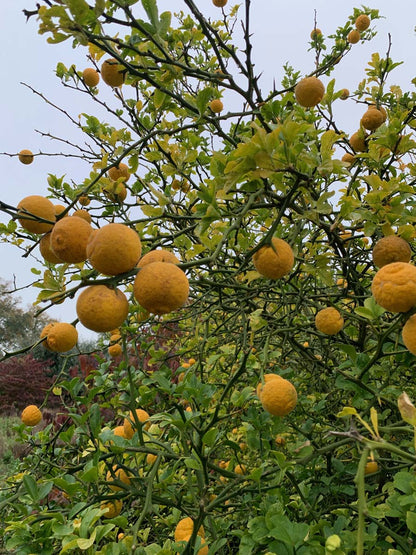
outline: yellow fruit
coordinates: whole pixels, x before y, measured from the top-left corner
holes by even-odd
[[[162,249],[158,249],[149,252],[144,255],[140,260],[137,266],[141,268],[147,264],[154,262],[166,262],[175,264],[179,264],[181,262],[177,258],[172,252]]]
[[[22,164],[27,165],[32,163],[34,159],[34,155],[31,151],[27,149],[24,149],[19,152],[18,157],[19,160]]]
[[[345,162],[350,165],[354,163],[355,159],[355,156],[349,153],[345,153],[342,157],[341,159],[344,163]]]
[[[223,104],[221,100],[219,99],[215,99],[210,102],[209,106],[213,113],[220,113],[223,109]]]
[[[378,463],[375,461],[368,461],[365,466],[364,473],[366,475],[374,473],[378,471]]]
[[[58,204],[55,204],[54,207],[56,217],[57,217],[64,212],[67,208],[66,206]],[[67,213],[66,213],[65,217],[69,214]]]
[[[196,359],[192,358],[191,357],[188,361],[189,364],[192,365],[196,363]]]
[[[101,75],[104,82],[108,85],[112,87],[119,87],[123,84],[124,80],[124,68],[115,58],[111,58],[104,61],[101,67]]]
[[[236,465],[234,469],[234,472],[237,474],[242,475],[246,474],[246,467],[243,465]]]
[[[87,257],[86,249],[90,234],[93,230],[88,222],[81,218],[73,216],[69,216],[58,221],[54,226],[51,233],[50,242],[51,249],[60,260],[69,263],[79,263],[85,261]]]
[[[281,436],[276,436],[275,441],[276,445],[279,446],[284,446],[286,442],[285,438]]]
[[[88,87],[94,87],[98,85],[100,77],[99,78],[99,73],[93,68],[84,68],[82,75],[85,83]]]
[[[122,347],[120,344],[113,344],[115,345],[110,345],[108,348],[108,353],[111,358],[115,358],[119,356],[121,356],[122,352],[123,352]]]
[[[297,101],[301,106],[306,107],[313,107],[320,103],[325,93],[325,88],[322,82],[317,78],[312,76],[305,78],[298,82],[295,88],[295,96]]]
[[[369,131],[373,131],[380,127],[384,121],[384,116],[381,111],[375,108],[367,110],[362,117],[360,122],[363,127]]]
[[[174,536],[175,541],[187,541],[191,536],[193,532],[194,524],[193,520],[189,516],[180,520],[176,526]],[[197,535],[204,539],[205,536],[205,531],[202,525],[199,530]]]
[[[416,355],[416,315],[412,315],[406,322],[402,330],[402,336],[403,342],[406,348],[414,355]]]
[[[61,263],[63,262],[53,251],[50,244],[51,231],[43,235],[39,243],[40,252],[45,261],[54,264]]]
[[[118,426],[113,429],[114,436],[115,435],[121,437],[126,438],[124,431],[124,426]]]
[[[45,233],[51,230],[56,219],[55,211],[53,203],[45,197],[37,195],[32,195],[22,199],[17,206],[18,212],[18,219],[21,226],[26,230],[33,233],[40,234]],[[38,221],[40,220],[38,219],[47,220],[47,222]]]
[[[90,203],[91,202],[89,197],[84,195],[83,195],[78,198],[78,202],[83,206],[88,206]]]
[[[372,256],[375,266],[380,268],[393,262],[409,262],[412,256],[412,252],[409,243],[399,236],[394,235],[390,235],[380,239],[373,248]]]
[[[261,275],[270,279],[278,279],[289,273],[294,264],[294,255],[291,247],[287,242],[279,238],[273,237],[271,245],[266,245],[260,248],[253,256],[253,262],[256,269]]]
[[[93,331],[100,332],[106,332],[121,325],[128,315],[129,306],[126,296],[118,289],[112,289],[104,285],[93,285],[84,289],[77,299],[76,308],[77,315],[81,323],[87,328]]]
[[[369,28],[371,22],[369,17],[365,14],[360,14],[355,21],[355,26],[358,31],[364,31]]]
[[[120,178],[124,178],[124,182],[128,181],[131,175],[129,169],[127,165],[121,162],[118,166],[114,166],[109,169],[108,171],[108,175],[113,181],[117,181]]]
[[[345,100],[348,99],[350,93],[348,89],[344,88],[345,89],[342,89],[340,97],[341,100]]]
[[[322,32],[319,28],[314,28],[311,32],[310,34],[310,38],[313,40],[320,36],[322,36]]]
[[[386,265],[379,269],[374,278],[372,284],[372,293],[377,303],[382,307],[391,312],[406,312],[416,305],[416,267],[407,262],[396,262]]]
[[[383,124],[387,119],[387,113],[386,109],[382,106],[377,107],[376,105],[372,104],[371,103],[368,107],[369,111],[370,110],[374,109],[379,111],[382,114],[383,118]],[[388,150],[387,151],[388,153]]]
[[[228,0],[212,0],[214,6],[219,7],[224,7],[227,3]]]
[[[352,30],[347,36],[347,40],[350,44],[354,44],[358,43],[361,37],[360,32],[357,30]]]
[[[107,512],[102,515],[105,518],[114,518],[119,515],[122,509],[122,504],[123,506],[122,500],[118,499],[114,499],[114,500],[103,501],[100,506],[101,509],[107,509]]]
[[[280,380],[273,379],[266,383],[264,385],[261,392],[261,403],[265,411],[274,416],[284,416],[290,413],[295,407],[297,403],[297,393],[295,388],[292,383],[282,377]]]
[[[32,427],[37,425],[42,419],[42,414],[39,408],[35,405],[29,405],[22,411],[21,415],[21,419],[24,425]]]
[[[69,323],[59,322],[53,322],[45,326],[41,332],[40,337],[41,339],[46,337],[46,341],[44,341],[44,345],[50,350],[54,352],[66,352],[74,348],[78,340],[78,333],[75,327]]]
[[[112,334],[111,334],[110,338],[110,342],[111,344],[116,343],[119,341],[120,341],[121,337],[120,333],[117,331],[116,333]]]
[[[131,481],[124,469],[118,468],[116,464],[113,468],[113,474],[115,475],[114,479],[110,470],[107,472],[106,479],[110,489],[114,491],[119,491],[123,489],[122,487],[112,484],[115,478],[116,479],[122,482],[126,485],[130,485]]]
[[[141,306],[151,313],[162,315],[177,309],[183,306],[188,299],[189,291],[189,282],[184,272],[177,266],[171,263],[165,262],[153,262],[141,268],[137,274],[134,283],[134,296]]]
[[[84,219],[87,223],[91,224],[92,220],[90,213],[86,210],[80,209],[78,210],[76,210],[72,215],[76,217],[78,217]]]
[[[157,455],[156,455],[149,453],[148,453],[146,457],[146,463],[150,465],[154,464],[154,463],[157,459]]]
[[[103,191],[106,196],[110,200],[114,202],[121,203],[126,199],[127,195],[127,190],[125,185],[121,182],[119,183],[115,182],[111,184],[113,185],[106,186]]]
[[[363,133],[359,131],[358,131],[351,135],[351,136],[349,140],[350,145],[356,153],[357,152],[362,152],[366,150],[367,146],[365,141],[365,137]]]
[[[264,382],[265,383],[267,383],[271,380],[280,379],[282,379],[280,375],[269,373],[271,374],[264,374],[263,378]],[[257,396],[260,400],[262,389],[264,384],[261,381],[257,386],[256,391]]]
[[[118,275],[132,270],[136,265],[139,260],[141,253],[141,242],[139,236],[136,231],[126,225],[118,223],[110,223],[97,230],[89,239],[86,250],[88,259],[93,268],[105,275]]]
[[[130,410],[129,417],[124,419],[124,433],[126,438],[130,440],[133,436],[135,431],[135,421],[132,413]],[[143,424],[149,420],[149,414],[145,410],[141,409],[136,409],[136,413],[138,421]]]
[[[333,307],[328,307],[321,310],[316,314],[315,319],[315,323],[317,330],[327,335],[334,335],[341,331],[344,325],[344,320],[339,311]]]

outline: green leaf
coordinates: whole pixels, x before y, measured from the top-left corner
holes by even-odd
[[[192,457],[188,457],[184,460],[186,467],[195,470],[202,470],[202,467],[201,462]]]
[[[150,21],[156,32],[160,31],[159,30],[159,23],[158,10],[156,0],[142,0],[142,4]]]
[[[202,442],[208,446],[213,446],[215,443],[217,439],[218,435],[218,431],[216,428],[212,428],[205,433],[202,439]]]
[[[406,523],[408,528],[411,532],[416,533],[416,513],[409,511],[408,511],[406,515]]]
[[[23,482],[25,486],[27,493],[29,494],[33,501],[38,502],[39,500],[39,493],[38,488],[36,482],[32,476],[26,473],[23,477]]]
[[[96,535],[96,531],[95,528],[93,532],[90,537],[91,538],[85,539],[87,538],[80,538],[77,540],[77,544],[80,549],[83,550],[89,549],[94,543]]]

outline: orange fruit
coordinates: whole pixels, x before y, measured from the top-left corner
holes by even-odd
[[[315,325],[318,330],[319,331],[327,335],[334,335],[341,331],[344,325],[344,320],[339,311],[333,307],[328,307],[321,310],[316,314],[315,319]]]
[[[409,262],[412,256],[412,252],[409,243],[399,236],[394,235],[390,235],[382,238],[374,245],[372,253],[374,265],[380,268],[393,262]]]
[[[234,471],[237,474],[242,475],[246,474],[246,467],[243,465],[238,464],[238,465],[235,466]]]
[[[402,336],[403,342],[406,348],[414,355],[416,355],[416,315],[412,315],[406,322],[402,330]]]
[[[341,100],[345,100],[349,98],[350,93],[348,89],[344,88],[345,89],[342,89],[340,97]]]
[[[78,202],[83,206],[88,206],[90,203],[91,202],[89,197],[85,195],[83,195],[78,198]]]
[[[84,219],[87,223],[91,224],[92,220],[90,213],[87,210],[79,209],[72,214],[73,216],[78,217]]]
[[[113,499],[115,500],[109,500],[101,502],[100,508],[103,509],[107,509],[106,514],[105,512],[102,516],[105,518],[114,518],[119,515],[122,509],[122,504],[123,506],[122,500],[118,499]]]
[[[313,77],[307,77],[298,82],[295,88],[295,96],[297,101],[301,106],[306,107],[313,107],[320,103],[325,93],[325,88],[322,82],[316,77],[312,76]]]
[[[108,353],[111,358],[116,358],[122,355],[123,350],[121,345],[116,343],[117,344],[111,345],[108,348]]]
[[[121,340],[121,335],[117,330],[117,332],[111,335],[110,338],[110,343],[116,343]]]
[[[341,160],[346,163],[350,165],[354,163],[355,159],[354,155],[353,155],[349,153],[346,153],[342,156]]]
[[[297,393],[295,388],[291,382],[283,378],[279,379],[280,380],[273,379],[265,383],[261,391],[261,403],[265,411],[274,416],[284,416],[290,413],[295,407],[297,403]]]
[[[281,436],[276,436],[275,438],[275,442],[277,446],[284,446],[286,442],[285,438]]]
[[[180,520],[177,524],[175,529],[174,536],[175,541],[187,541],[191,536],[193,532],[194,524],[193,520],[189,516]],[[201,526],[198,531],[197,535],[204,539],[205,533],[203,526]]]
[[[66,352],[74,348],[78,340],[78,333],[75,327],[69,323],[61,322],[53,322],[46,325],[41,332],[40,337],[41,339],[45,337],[47,338],[43,343],[48,349],[54,352]]]
[[[124,426],[116,426],[113,430],[114,435],[125,438],[126,437],[124,431]]]
[[[154,464],[154,463],[157,459],[157,455],[149,453],[148,453],[146,457],[146,463],[150,465]]]
[[[125,470],[114,465],[112,469],[115,476],[114,479],[110,469],[106,475],[106,480],[108,484],[110,489],[114,491],[119,491],[124,489],[120,486],[114,485],[111,483],[116,479],[122,482],[126,485],[130,485],[131,481]]]
[[[54,206],[55,214],[57,217],[64,212],[67,208],[66,206],[58,204],[55,204]],[[68,215],[67,213],[66,216]]]
[[[31,164],[33,162],[34,158],[33,152],[27,149],[22,149],[18,154],[18,158],[21,163],[25,165]]]
[[[89,223],[83,219],[75,216],[68,216],[58,221],[53,227],[50,238],[50,246],[56,256],[62,261],[69,263],[79,263],[85,261],[87,257],[86,249],[90,234],[93,231]]]
[[[271,245],[266,245],[260,248],[253,256],[253,262],[256,269],[261,275],[270,279],[278,279],[289,273],[294,264],[294,255],[292,249],[288,243],[282,239],[274,237],[272,239]]]
[[[55,211],[53,203],[45,197],[38,195],[32,195],[22,199],[17,206],[18,212],[18,220],[21,226],[27,231],[38,234],[42,234],[51,230],[56,219]],[[38,219],[47,220],[47,222],[41,221]]]
[[[365,136],[361,131],[357,131],[350,137],[349,142],[350,146],[352,147],[355,152],[362,152],[366,150],[367,146],[365,140]]]
[[[387,119],[387,113],[386,109],[382,106],[377,107],[376,105],[372,104],[371,103],[368,107],[369,110],[374,109],[378,110],[382,114],[383,118],[383,124]]]
[[[139,304],[151,313],[156,314],[165,314],[182,307],[188,299],[189,289],[189,283],[185,274],[179,267],[174,264],[166,262],[152,262],[139,269],[133,285],[134,295]]]
[[[360,14],[355,21],[355,26],[358,31],[364,31],[369,28],[369,27],[371,23],[370,18],[365,14]]]
[[[380,306],[393,313],[400,312],[406,312],[416,305],[416,267],[409,263],[403,262],[394,262],[381,267],[373,278],[372,287],[372,293],[376,301]]]
[[[162,249],[158,249],[156,250],[150,251],[143,256],[139,261],[137,266],[140,268],[150,263],[155,262],[166,262],[175,264],[179,264],[181,262],[177,258],[172,252]]]
[[[357,29],[350,31],[350,32],[347,36],[347,40],[350,44],[354,44],[358,43],[361,37],[360,33]]]
[[[362,117],[360,122],[362,126],[366,129],[370,131],[374,131],[383,124],[384,120],[384,116],[382,112],[376,108],[371,108],[366,111]]]
[[[124,419],[124,434],[127,439],[131,439],[133,437],[135,430],[135,426],[136,426],[133,414],[130,410],[129,417]],[[143,424],[148,421],[150,417],[146,410],[140,409],[136,409],[136,413],[138,421]]]
[[[214,6],[219,7],[224,7],[227,3],[228,0],[212,0]]]
[[[280,375],[271,373],[269,374],[264,374],[263,378],[264,382],[264,384],[261,381],[257,386],[256,391],[257,396],[260,400],[263,386],[266,382],[267,384],[270,380],[281,379],[282,379]]]
[[[115,58],[111,58],[104,61],[101,67],[101,76],[104,82],[108,85],[114,88],[119,87],[123,84],[124,80],[124,68]]]
[[[209,104],[210,109],[215,113],[220,113],[223,109],[223,102],[219,99],[213,99]]]
[[[110,185],[106,186],[103,190],[104,193],[108,199],[114,202],[121,203],[126,199],[127,195],[127,191],[126,187],[123,182],[117,183],[119,182],[114,182]]]
[[[45,261],[54,264],[61,263],[63,262],[54,252],[51,247],[50,243],[51,231],[43,235],[39,243],[40,252]]]
[[[372,474],[378,471],[378,463],[375,461],[368,461],[365,466],[364,473],[365,475]]]
[[[84,289],[80,294],[77,300],[76,307],[76,311],[80,322],[87,328],[93,331],[100,332],[106,332],[121,325],[128,315],[129,306],[126,296],[118,289],[112,289],[104,285],[93,285]]]
[[[139,236],[136,231],[126,225],[118,223],[110,223],[97,230],[89,239],[86,250],[88,260],[93,268],[105,275],[118,275],[130,271],[136,266],[141,254],[141,242]]]
[[[85,84],[89,87],[94,87],[98,85],[100,77],[99,78],[99,73],[93,68],[89,67],[84,69],[82,74]]]
[[[118,166],[114,166],[109,169],[108,171],[108,175],[113,181],[117,181],[119,178],[123,178],[126,183],[129,179],[131,175],[129,169],[127,165],[121,162]]]
[[[31,427],[37,425],[42,419],[42,414],[39,408],[35,405],[29,405],[22,411],[21,415],[21,419],[24,424]]]

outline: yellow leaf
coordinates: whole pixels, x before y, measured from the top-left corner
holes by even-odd
[[[416,408],[411,401],[407,394],[408,393],[403,392],[398,399],[398,406],[401,416],[405,422],[409,423],[413,426],[416,426]]]
[[[370,416],[373,427],[377,438],[379,438],[378,421],[378,414],[375,408],[373,406],[370,410]]]
[[[344,407],[341,412],[339,412],[336,416],[340,418],[353,415],[357,416],[357,412],[355,408],[351,407]]]

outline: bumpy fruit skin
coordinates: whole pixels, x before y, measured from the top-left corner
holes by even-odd
[[[315,324],[317,329],[321,332],[327,335],[334,335],[341,331],[344,325],[344,320],[338,310],[333,307],[328,307],[321,310],[316,314],[315,319]]]
[[[279,279],[290,272],[294,264],[294,255],[292,249],[288,243],[282,239],[274,237],[270,246],[266,245],[260,248],[253,256],[253,262],[256,269],[262,276],[271,279]]]
[[[151,454],[153,453],[148,453],[146,457],[146,463],[150,465],[154,464],[157,458],[157,455]]]
[[[66,352],[74,348],[78,340],[78,333],[75,327],[69,323],[61,322],[53,322],[45,326],[41,332],[40,337],[42,340],[45,336],[47,341],[44,341],[45,346],[50,350],[54,352]]]
[[[89,197],[85,195],[83,195],[78,198],[78,202],[79,202],[81,206],[88,206],[90,203],[91,202]]]
[[[264,382],[264,384],[261,381],[257,386],[256,391],[256,393],[258,398],[261,399],[261,394],[263,386],[266,382],[267,384],[270,380],[279,379],[283,379],[277,374],[264,374],[263,378]]]
[[[131,175],[129,169],[127,165],[121,162],[118,166],[114,166],[109,169],[108,171],[108,175],[111,179],[115,181],[119,179],[120,178],[124,178],[124,182],[128,181]]]
[[[39,243],[39,249],[41,254],[45,261],[54,264],[61,263],[63,262],[54,252],[51,247],[50,243],[51,231],[43,235]]]
[[[365,14],[360,14],[355,21],[355,26],[358,31],[364,31],[369,28],[371,21],[369,17]]]
[[[179,264],[179,260],[177,258],[172,252],[162,249],[156,249],[158,250],[150,251],[147,253],[139,260],[138,267],[141,268],[150,263],[155,262],[164,262],[176,264]]]
[[[372,108],[367,110],[364,114],[361,119],[361,125],[366,129],[370,131],[374,131],[383,124],[384,120],[384,116],[381,111],[376,108]]]
[[[414,355],[416,355],[416,315],[412,315],[406,322],[402,330],[402,336],[403,342],[406,348]]]
[[[93,230],[89,223],[83,219],[75,216],[70,216],[61,219],[56,223],[51,232],[50,243],[51,248],[57,257],[62,261],[69,263],[79,263],[85,261],[87,257],[86,249],[90,235]]]
[[[189,282],[184,272],[177,266],[171,263],[165,262],[153,262],[146,265],[139,270],[135,279],[133,288],[135,297],[141,306],[151,313],[160,315],[168,313],[183,306],[188,299],[189,291]]]
[[[227,4],[228,0],[212,0],[214,6],[219,7],[223,7]]]
[[[122,482],[126,485],[130,485],[131,481],[129,477],[123,468],[118,468],[116,464],[113,468],[113,472],[116,479]],[[114,491],[119,491],[123,489],[122,487],[113,484],[114,479],[110,470],[106,473],[106,480],[108,484],[110,489]]]
[[[94,68],[85,68],[83,71],[83,79],[85,83],[88,87],[94,87],[98,85],[100,79],[99,74]]]
[[[118,203],[123,203],[127,196],[127,190],[125,185],[121,182],[114,182],[110,185],[107,185],[103,190],[103,191],[107,198],[113,202]]]
[[[244,465],[241,465],[239,464],[235,466],[234,471],[237,474],[242,475],[246,474],[246,469]]]
[[[93,285],[84,289],[77,299],[76,308],[77,315],[81,323],[87,328],[96,332],[107,332],[121,325],[128,315],[129,306],[126,296],[118,289],[111,289],[104,285]]]
[[[401,262],[396,262],[383,266],[376,274],[373,279],[372,286],[372,293],[377,303],[382,307],[391,312],[395,313],[406,312],[416,305],[416,267],[409,263]]]
[[[350,165],[354,163],[355,159],[354,155],[353,155],[349,153],[346,153],[342,156],[341,160],[346,163]]]
[[[117,343],[118,344],[110,345],[108,348],[108,353],[111,358],[116,358],[122,355],[122,347],[121,345]]]
[[[27,231],[38,234],[42,234],[51,230],[56,219],[56,217],[53,203],[45,197],[38,195],[32,195],[22,199],[17,206],[19,218],[18,219],[21,226]],[[54,223],[49,223],[38,221],[35,219],[30,219],[31,216],[41,218]],[[23,217],[27,213],[27,218]]]
[[[131,439],[133,437],[135,430],[135,421],[132,413],[130,410],[129,417],[124,419],[124,435],[127,439]],[[148,421],[150,417],[146,410],[140,409],[136,409],[136,414],[139,422],[144,423]]]
[[[114,518],[119,515],[122,509],[122,504],[123,506],[122,500],[118,499],[114,499],[114,500],[103,501],[100,506],[101,509],[108,509],[107,512],[102,515],[105,518]]]
[[[297,393],[295,388],[291,382],[283,378],[279,380],[273,379],[265,383],[261,391],[261,403],[265,411],[274,416],[284,416],[290,413],[295,407],[297,403]]]
[[[191,536],[193,532],[194,522],[189,516],[180,520],[177,525],[175,529],[174,536],[175,541],[183,541]],[[205,532],[203,526],[200,526],[197,536],[198,535],[203,538],[205,537]]]
[[[320,36],[322,36],[322,32],[319,28],[314,28],[311,32],[310,34],[310,38],[313,40]]]
[[[395,262],[409,262],[412,256],[412,252],[409,243],[399,236],[391,235],[382,238],[376,243],[373,249],[372,254],[374,265],[380,268],[386,265]]]
[[[219,99],[215,99],[210,102],[209,106],[213,113],[220,113],[223,109],[223,102]]]
[[[387,114],[388,116],[386,109],[382,106],[377,107],[376,105],[372,104],[371,103],[368,107],[369,110],[374,109],[378,111],[382,114],[383,118],[383,124],[387,119]]]
[[[363,135],[359,130],[352,135],[351,136],[349,140],[350,145],[354,150],[356,152],[364,152],[367,148],[367,147],[364,136]]]
[[[358,43],[361,37],[360,32],[357,30],[352,30],[347,36],[347,40],[350,44],[354,44]]]
[[[348,89],[344,88],[345,89],[342,89],[340,97],[341,100],[345,100],[349,98],[350,93]]]
[[[108,85],[114,88],[119,87],[123,84],[124,80],[124,72],[123,68],[116,59],[112,58],[104,61],[101,67],[101,75],[104,82]]]
[[[325,93],[325,88],[322,82],[317,78],[312,76],[303,79],[296,85],[295,90],[295,96],[297,101],[301,106],[306,107],[313,107],[317,105],[322,99]]]
[[[31,164],[34,160],[34,157],[33,152],[27,149],[24,149],[19,152],[18,157],[19,160],[22,164],[27,165]]]
[[[372,474],[378,471],[378,463],[375,461],[368,461],[365,466],[364,470],[364,474],[367,475]]]
[[[103,274],[112,276],[121,274],[129,271],[133,269],[139,261],[141,254],[141,242],[139,236],[136,231],[126,225],[118,223],[111,223],[105,225],[90,236],[86,249],[87,257],[92,267]]]
[[[124,431],[124,426],[116,426],[113,430],[113,434],[120,437],[126,438]]]
[[[76,210],[72,215],[76,217],[78,217],[84,219],[87,223],[91,224],[92,220],[90,213],[86,210],[80,209],[78,210]]]
[[[29,405],[22,411],[21,418],[22,422],[27,426],[33,427],[37,425],[42,419],[42,414],[39,408],[35,405]]]

